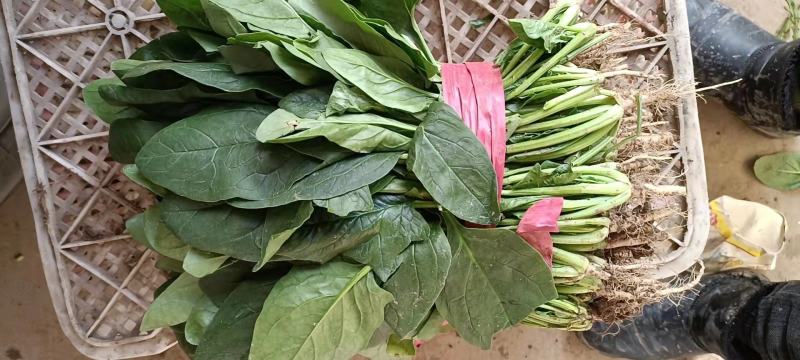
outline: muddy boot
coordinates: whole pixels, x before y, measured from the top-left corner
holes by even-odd
[[[800,61],[800,42],[783,42],[716,0],[686,0],[696,80],[705,87],[742,79],[739,83],[708,92],[720,97],[724,103],[752,128],[771,136],[800,135],[800,123],[798,119],[800,108],[800,88],[798,84],[798,73]]]
[[[728,272],[706,276],[695,289],[686,292],[679,301],[667,300],[645,307],[643,314],[636,318],[617,325],[596,324],[593,329],[580,335],[587,345],[609,356],[641,360],[671,359],[707,353],[725,354],[728,360],[747,359],[760,359],[749,356],[736,357],[739,352],[732,348],[731,341],[724,340],[733,338],[733,325],[742,309],[746,307],[754,296],[768,287],[766,280],[751,272]]]

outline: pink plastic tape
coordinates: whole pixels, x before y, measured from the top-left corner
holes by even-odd
[[[445,102],[455,110],[484,146],[489,155],[494,167],[498,183],[498,198],[501,194],[505,167],[506,143],[505,96],[500,69],[491,63],[479,63],[453,64],[442,64],[442,72],[443,94]]]

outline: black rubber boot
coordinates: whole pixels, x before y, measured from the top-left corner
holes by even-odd
[[[708,353],[725,355],[727,360],[758,359],[741,353],[732,347],[731,341],[725,341],[734,337],[733,326],[737,316],[755,295],[767,288],[767,281],[751,272],[729,272],[706,276],[697,288],[686,292],[679,302],[668,300],[645,307],[643,314],[618,326],[611,326],[604,324],[596,324],[592,330],[580,334],[586,344],[609,356],[627,358],[637,360],[650,360],[671,359]]]
[[[744,80],[736,85],[723,87],[714,92],[732,110],[752,128],[772,136],[800,135],[800,124],[798,117],[800,90],[798,86],[798,65],[800,61],[800,42],[783,42],[716,0],[686,0],[696,80],[703,86],[712,86],[740,79]]]

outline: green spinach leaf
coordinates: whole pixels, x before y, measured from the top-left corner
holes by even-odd
[[[398,254],[413,241],[418,241],[427,234],[427,225],[418,213],[407,203],[393,203],[387,204],[378,202],[372,211],[355,213],[348,216],[325,219],[300,228],[284,245],[275,256],[276,261],[300,261],[324,263],[349,250],[357,248],[347,255],[355,260],[375,265],[387,270],[381,270],[382,274],[394,272],[396,259],[389,258],[391,253]],[[358,248],[360,245],[373,240],[374,243]],[[380,246],[385,245],[385,249]]]
[[[416,7],[419,0],[402,0],[403,9],[399,9],[397,2],[389,2],[381,0],[362,0],[358,2],[357,8],[369,18],[361,18],[368,23],[385,37],[391,39],[406,52],[419,68],[424,69],[427,76],[432,77],[439,73],[438,62],[430,51],[420,31],[414,16]]]
[[[416,353],[416,351],[413,344],[411,344],[411,349],[396,349],[397,341],[391,341],[398,338],[397,334],[393,333],[391,328],[385,322],[375,332],[367,345],[367,348],[358,353],[358,354],[371,360],[395,360],[408,359]]]
[[[550,53],[557,45],[567,43],[574,35],[565,28],[553,22],[529,19],[509,19],[509,25],[519,39],[537,48],[541,48]]]
[[[86,86],[83,91],[83,99],[87,107],[101,120],[108,124],[112,124],[116,121],[121,119],[136,118],[141,118],[144,114],[141,110],[127,105],[118,105],[112,104],[103,98],[100,94],[100,88],[105,85],[124,85],[119,79],[113,78],[107,79],[97,79]]]
[[[313,212],[313,206],[311,202],[307,201],[301,201],[274,208],[266,209],[266,221],[264,227],[264,232],[257,246],[261,249],[260,255],[260,259],[256,265],[255,270],[261,269],[278,251],[283,245],[311,216]]]
[[[392,296],[377,285],[368,267],[361,267],[341,262],[334,262],[322,266],[294,268],[276,284],[267,299],[256,323],[249,359],[349,359],[365,347],[375,331],[383,322],[384,306],[392,300]]]
[[[277,65],[269,53],[248,45],[225,45],[218,48],[226,63],[231,66],[232,71],[236,74],[249,74],[274,71],[279,69]]]
[[[318,169],[321,169],[355,154],[343,148],[324,139],[318,139],[320,138],[312,140],[296,143],[286,144],[286,146],[297,152],[323,161],[323,163],[319,165]]]
[[[260,144],[256,139],[255,131],[263,119],[272,111],[272,107],[251,105],[211,110],[177,122],[162,130],[145,145],[137,157],[136,164],[147,178],[177,194],[197,201],[212,202],[238,198],[253,200],[267,199],[282,194],[296,182],[317,169],[318,161],[302,155],[281,146]]]
[[[253,90],[260,91],[278,97],[283,97],[297,87],[296,83],[283,77],[270,74],[249,75],[245,76],[235,74],[229,65],[220,63],[183,63],[156,61],[142,64],[126,72],[121,78],[124,83],[132,87],[161,89],[165,88],[173,88],[184,85],[189,81],[191,81],[227,92],[243,92]]]
[[[384,152],[378,153],[359,155],[341,160],[317,171],[299,181],[281,196],[272,199],[278,203],[287,203],[300,200],[311,200],[328,199],[342,195],[373,183],[377,181],[390,172],[400,158],[401,152]]]
[[[314,138],[323,137],[331,142],[354,152],[361,153],[406,151],[411,141],[410,138],[387,129],[377,126],[365,124],[346,124],[330,122],[324,122],[298,133],[270,141],[272,143],[277,143],[281,144],[306,141]]]
[[[784,191],[794,190],[800,188],[800,153],[793,153],[785,152],[766,156],[759,158],[755,163],[754,169],[756,177],[765,185],[771,188]]]
[[[186,32],[179,31],[163,35],[140,48],[130,56],[130,59],[146,61],[151,60],[193,61],[203,61],[206,57],[206,51]]]
[[[345,257],[366,265],[370,265],[378,278],[385,282],[408,259],[400,255],[414,242],[424,241],[429,237],[430,229],[424,218],[408,202],[384,203],[380,201],[376,204],[377,212],[376,224],[378,231],[372,238],[365,242],[344,253]]]
[[[261,258],[261,249],[258,244],[262,244],[264,234],[265,212],[237,209],[230,206],[196,202],[173,195],[168,195],[161,203],[162,217],[169,228],[181,239],[192,247],[200,250],[228,256],[252,262],[258,262]]]
[[[443,291],[436,301],[436,307],[464,339],[485,349],[490,347],[493,335],[499,331],[518,324],[538,306],[557,297],[551,274],[541,255],[515,233],[509,230],[497,229],[473,229],[465,228],[451,215],[445,213],[445,221],[447,225],[447,234],[452,253],[452,262]]]
[[[343,217],[347,216],[354,212],[362,212],[371,211],[373,208],[373,203],[369,187],[364,187],[330,199],[318,200],[314,200],[314,205],[325,208],[331,213]]]
[[[147,105],[177,103],[184,103],[206,101],[219,101],[263,103],[265,101],[258,97],[258,91],[234,92],[230,93],[214,91],[208,88],[204,88],[195,83],[189,83],[176,89],[144,89],[136,88],[120,85],[104,85],[99,88],[100,96],[110,103],[124,105]]]
[[[233,37],[239,34],[246,33],[247,29],[224,8],[218,5],[212,0],[200,0],[201,3],[211,26],[214,32],[226,38]]]
[[[347,47],[334,38],[321,31],[317,31],[315,37],[311,39],[295,39],[289,47],[288,43],[285,48],[296,56],[303,59],[309,63],[314,65],[320,69],[334,76],[339,80],[343,80],[325,60],[322,54],[326,49],[343,49]]]
[[[358,16],[358,11],[343,0],[288,0],[289,4],[301,15],[315,19],[318,25],[322,25],[347,42],[353,47],[376,55],[388,57],[399,60],[409,65],[414,64],[406,53],[394,43],[375,30]]]
[[[288,5],[285,0],[207,0],[216,4],[230,13],[236,19],[241,22],[246,23],[251,30],[256,31],[267,31],[295,38],[305,38],[310,36],[312,30],[300,17],[291,6]]]
[[[234,360],[248,360],[250,351],[250,347],[257,318],[262,310],[265,301],[277,281],[275,277],[256,279],[244,281],[235,288],[219,307],[216,315],[205,331],[195,354],[194,360],[215,360],[219,359]]]
[[[212,253],[192,248],[190,248],[183,260],[182,269],[196,278],[202,278],[211,274],[218,270],[225,262],[229,257],[229,256]]]
[[[183,29],[182,31],[186,32],[196,43],[202,47],[207,54],[213,54],[219,52],[221,46],[225,45],[228,41],[223,37],[219,36],[215,34],[195,30],[191,29]]]
[[[189,249],[188,245],[167,227],[166,223],[163,221],[161,209],[159,205],[154,205],[145,210],[144,215],[144,233],[151,248],[161,255],[180,261],[184,259]]]
[[[143,318],[140,328],[141,331],[148,331],[167,326],[171,326],[181,324],[187,320],[195,304],[203,297],[203,293],[199,285],[198,279],[187,273],[182,274],[163,291],[153,302],[148,309]]]
[[[204,294],[208,297],[219,307],[232,291],[251,274],[252,267],[252,263],[241,261],[228,261],[220,269],[209,275],[199,279],[199,285]]]
[[[579,175],[572,170],[571,163],[567,162],[566,164],[561,164],[555,167],[550,171],[544,171],[542,164],[536,164],[526,175],[521,181],[513,186],[514,189],[538,187],[548,187],[572,184],[577,180]]]
[[[388,69],[367,53],[353,49],[330,49],[323,52],[324,59],[340,76],[356,86],[374,100],[386,107],[414,113],[426,110],[436,98],[435,94],[419,89],[405,80],[411,78]]]
[[[258,46],[263,48],[269,51],[273,60],[281,70],[297,82],[307,86],[311,86],[328,80],[331,78],[329,73],[322,71],[317,67],[292,53],[285,48],[282,43],[278,44],[266,41],[258,43]]]
[[[438,203],[461,219],[479,224],[494,224],[500,220],[497,181],[492,164],[486,151],[475,136],[463,123],[456,113],[446,104],[438,102],[431,107],[422,124],[417,128],[409,154],[408,167]]]
[[[292,113],[300,118],[315,119],[325,114],[326,107],[328,103],[331,92],[330,86],[325,86],[300,90],[289,94],[279,102],[279,107]]]
[[[143,245],[149,248],[151,248],[149,241],[147,239],[146,234],[144,230],[144,220],[145,216],[144,213],[139,213],[128,219],[125,223],[126,230],[131,236],[134,240]]]
[[[410,246],[399,256],[403,258],[402,264],[392,276],[386,281],[383,288],[393,294],[395,300],[387,306],[385,320],[401,338],[409,338],[415,335],[417,330],[422,327],[441,292],[444,287],[449,270],[452,256],[448,240],[439,224],[430,226],[430,235],[428,239],[414,243]]]
[[[187,319],[184,329],[184,335],[187,342],[193,345],[199,345],[202,337],[215,316],[219,309],[216,304],[213,303],[209,297],[203,296],[193,307]]]
[[[162,12],[166,14],[170,21],[178,27],[185,27],[203,30],[211,30],[210,25],[205,15],[204,9],[199,1],[195,0],[156,0]]]
[[[330,96],[325,113],[327,116],[340,115],[347,113],[365,113],[373,111],[380,112],[386,112],[386,108],[371,98],[365,93],[356,87],[352,87],[340,81],[336,83]]]
[[[109,135],[109,152],[112,158],[116,161],[125,164],[133,164],[137,155],[146,142],[161,130],[168,125],[167,123],[149,121],[133,118],[129,119],[121,119],[111,124]]]

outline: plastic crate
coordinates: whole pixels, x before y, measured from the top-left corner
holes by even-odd
[[[130,239],[124,232],[124,220],[152,204],[154,198],[120,174],[120,165],[108,159],[107,126],[92,115],[81,100],[81,89],[93,79],[110,76],[110,62],[130,55],[137,47],[172,29],[153,0],[1,0],[5,26],[0,27],[0,57],[8,89],[15,132],[36,226],[36,234],[49,289],[61,328],[79,351],[92,358],[126,358],[161,353],[175,344],[169,331],[138,332],[140,321],[158,286],[167,278],[155,268],[156,255]],[[504,23],[508,18],[539,16],[548,8],[548,0],[423,0],[417,10],[417,18],[434,54],[444,62],[491,61],[514,37]],[[685,4],[680,0],[587,0],[584,6],[584,16],[601,24],[630,21],[646,36],[660,36],[644,45],[622,50],[631,68],[666,75],[678,81],[691,82],[693,77]],[[663,172],[680,175],[671,180],[686,185],[688,195],[681,207],[687,211],[683,236],[677,236],[649,261],[659,265],[653,276],[661,278],[680,273],[696,263],[705,244],[709,226],[704,162],[694,95],[686,95],[669,126],[681,135],[673,157],[663,162]],[[489,20],[484,26],[472,26],[470,20]]]

